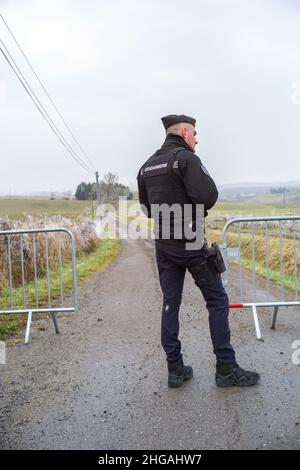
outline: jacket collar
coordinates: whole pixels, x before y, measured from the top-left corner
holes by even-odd
[[[164,149],[171,149],[177,147],[181,147],[185,148],[190,151],[192,150],[190,148],[181,136],[175,134],[169,133],[171,134],[168,134],[161,148]]]

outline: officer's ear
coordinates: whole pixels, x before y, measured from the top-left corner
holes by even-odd
[[[179,129],[179,135],[183,138],[187,137],[186,136],[186,128],[182,127]]]

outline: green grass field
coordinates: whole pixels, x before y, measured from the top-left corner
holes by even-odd
[[[22,220],[26,219],[26,215],[30,215],[34,217],[39,217],[45,215],[51,216],[60,215],[73,219],[85,213],[91,213],[91,202],[89,201],[66,200],[60,199],[52,200],[44,198],[35,198],[25,199],[11,198],[13,199],[0,198],[0,217],[8,216],[9,218],[14,219]]]
[[[61,199],[51,200],[48,198],[39,197],[23,198],[9,198],[0,197],[0,216],[7,216],[13,219],[25,220],[27,214],[36,217],[44,215],[61,215],[70,218],[75,218],[85,213],[91,214],[92,205],[90,201],[65,200]],[[250,203],[218,202],[213,209],[210,210],[207,218],[207,222],[220,221],[225,217],[244,216],[257,215],[255,216],[270,215],[295,215],[300,214],[300,204],[290,204],[285,206],[282,204],[264,204]],[[129,201],[129,207],[138,202],[139,201]],[[93,203],[93,210],[95,210],[95,200]]]
[[[283,215],[300,215],[300,204],[291,204],[287,205],[279,204],[268,204],[246,203],[222,202],[218,202],[209,212],[207,219],[209,221],[215,220],[219,218],[225,217],[248,216],[260,216]]]
[[[263,204],[258,203],[236,202],[223,202],[221,201],[216,204],[209,212],[208,218],[223,217],[223,216],[252,215],[283,215],[300,214],[300,204],[288,204],[284,205],[279,203],[274,204],[269,203]],[[134,201],[129,201],[128,205],[129,207],[133,204],[138,204],[138,200],[132,200]]]

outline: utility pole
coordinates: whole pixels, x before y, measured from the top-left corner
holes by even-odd
[[[102,223],[100,211],[100,190],[99,179],[99,175],[98,171],[95,172],[96,180],[96,194],[97,198],[96,209],[96,221],[98,236],[101,237],[102,235]]]
[[[91,212],[92,218],[94,221],[94,207],[93,198],[93,194],[91,194]]]
[[[100,190],[99,179],[99,175],[98,171],[95,172],[96,180],[96,187],[97,203],[97,209],[99,205],[100,207]]]

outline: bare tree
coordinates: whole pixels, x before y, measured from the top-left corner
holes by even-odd
[[[119,178],[117,174],[114,174],[110,172],[104,175],[101,181],[100,191],[100,195],[101,201],[108,203],[117,204],[119,196],[125,196],[128,198],[130,194],[130,191],[128,187],[118,182]]]

